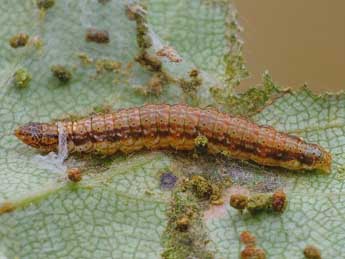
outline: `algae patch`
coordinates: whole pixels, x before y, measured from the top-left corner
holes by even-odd
[[[196,197],[191,192],[183,192],[180,188],[172,193],[172,199],[167,212],[168,218],[168,223],[162,239],[165,249],[161,256],[166,259],[192,258],[209,259],[214,258],[213,253],[207,249],[208,241],[205,227],[202,221],[202,209]]]
[[[18,33],[18,34],[11,37],[9,41],[9,43],[12,48],[17,48],[26,46],[29,40],[29,35],[25,33]]]
[[[106,72],[110,72],[119,71],[121,68],[122,64],[119,62],[114,60],[108,59],[99,59],[98,61],[97,59],[95,65],[96,69],[96,73],[98,74]]]
[[[54,6],[55,4],[55,0],[37,0],[36,3],[36,4],[39,9],[43,9],[46,10]]]
[[[200,76],[200,72],[196,69],[192,69],[189,73],[189,79],[187,80],[183,78],[179,79],[178,82],[179,85],[183,91],[187,96],[189,96],[194,99],[196,98],[196,93],[197,95],[198,90],[202,84],[202,79]]]
[[[268,72],[265,72],[262,77],[262,88],[260,89],[255,87],[251,88],[245,92],[238,94],[234,94],[233,91],[227,91],[222,88],[214,87],[210,88],[210,92],[217,102],[224,104],[229,111],[231,111],[231,114],[237,115],[243,115],[250,116],[256,113],[262,109],[268,104],[288,91],[289,90],[281,90],[279,86],[275,85],[271,77]]]
[[[205,136],[200,135],[194,139],[195,146],[195,150],[197,154],[207,154],[208,148],[208,138]]]
[[[72,73],[64,66],[60,65],[55,65],[51,67],[51,71],[56,78],[62,83],[66,83],[70,81],[72,77]]]
[[[17,87],[23,88],[27,87],[29,83],[32,79],[32,77],[30,73],[25,69],[19,69],[15,72],[14,77],[14,82]]]
[[[94,61],[88,54],[84,52],[81,52],[77,54],[78,59],[79,58],[82,65],[85,66],[92,64]]]
[[[272,199],[272,195],[264,193],[265,194],[254,194],[249,197],[248,202],[246,208],[251,214],[255,214],[262,211],[269,209],[273,205],[271,205],[273,200]]]
[[[212,186],[204,177],[197,175],[196,175],[192,177],[188,184],[192,189],[195,196],[200,199],[209,199],[211,196],[213,192],[213,190]]]
[[[204,221],[204,212],[212,205],[223,205],[222,194],[223,189],[229,181],[224,182],[218,181],[202,175],[193,173],[187,177],[180,178],[173,192],[169,207],[167,211],[168,223],[163,236],[163,245],[165,249],[162,255],[163,258],[175,259],[180,258],[199,258],[203,259],[214,258],[214,252],[210,245]],[[180,165],[176,164],[177,168]]]

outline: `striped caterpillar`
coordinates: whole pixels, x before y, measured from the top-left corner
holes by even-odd
[[[113,154],[118,151],[129,153],[145,148],[150,150],[159,149],[192,150],[196,147],[195,140],[198,136],[204,136],[208,139],[207,150],[213,154],[225,152],[235,159],[251,160],[262,165],[284,167],[292,170],[307,169],[319,169],[329,174],[332,160],[331,154],[318,145],[307,143],[298,137],[277,131],[271,127],[258,125],[243,118],[230,116],[212,109],[203,109],[191,107],[184,105],[163,105],[146,105],[142,107],[119,110],[113,113],[99,114],[75,121],[64,121],[53,123],[29,123],[19,127],[15,131],[15,135],[26,144],[45,152],[57,150],[59,130],[57,125],[62,126],[67,138],[68,149],[69,153],[78,152],[97,152],[108,155]]]

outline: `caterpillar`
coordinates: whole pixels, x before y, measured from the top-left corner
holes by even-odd
[[[208,139],[207,151],[212,154],[225,152],[235,159],[250,160],[262,165],[283,167],[291,170],[310,169],[318,169],[326,173],[330,172],[332,159],[331,154],[319,145],[307,143],[299,137],[278,131],[269,126],[261,126],[254,123],[245,118],[229,115],[213,109],[201,109],[181,104],[173,105],[160,104],[124,109],[109,113],[93,115],[76,121],[68,120],[51,123],[41,123],[31,122],[18,127],[15,131],[15,136],[30,146],[45,152],[56,151],[58,146],[59,125],[62,126],[67,138],[68,152],[97,152],[108,155],[118,152],[129,153],[145,148],[151,150],[160,149],[193,150],[196,146],[195,139],[199,136],[204,136]]]

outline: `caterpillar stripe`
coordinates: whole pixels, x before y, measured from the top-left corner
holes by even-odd
[[[317,144],[309,144],[298,137],[277,131],[271,127],[258,125],[244,118],[232,116],[212,109],[201,109],[179,104],[175,105],[146,105],[142,107],[125,109],[111,113],[94,115],[77,121],[63,121],[59,122],[67,136],[68,149],[69,153],[78,152],[97,152],[108,155],[118,152],[130,153],[145,148],[151,150],[160,149],[191,150],[195,149],[195,138],[201,135],[208,138],[207,151],[214,154],[224,151],[235,159],[251,160],[262,165],[284,167],[292,170],[307,169],[319,169],[325,172],[330,172],[332,158],[331,154]],[[36,123],[32,122],[19,127],[15,131],[15,135],[25,143],[42,151],[55,151],[58,146],[58,123]]]

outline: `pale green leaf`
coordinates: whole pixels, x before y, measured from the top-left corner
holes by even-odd
[[[2,205],[14,205],[13,212],[0,214],[0,258],[159,258],[162,252],[169,251],[169,211],[174,204],[174,195],[160,187],[161,173],[172,172],[179,178],[196,174],[208,175],[211,181],[221,180],[225,173],[232,176],[236,184],[271,190],[284,185],[290,201],[287,211],[283,215],[262,214],[257,216],[241,215],[227,205],[218,207],[223,213],[210,213],[214,208],[202,203],[193,204],[198,208],[197,226],[193,226],[199,239],[190,245],[190,254],[212,253],[218,258],[237,258],[241,248],[238,237],[241,230],[249,229],[257,236],[258,244],[265,249],[270,258],[302,258],[302,249],[308,242],[317,245],[326,259],[344,254],[343,200],[344,142],[345,118],[344,95],[316,97],[304,89],[296,93],[282,92],[267,80],[263,91],[253,91],[238,97],[232,95],[221,104],[211,97],[209,89],[216,87],[230,94],[232,86],[247,75],[241,53],[242,46],[237,36],[239,30],[233,10],[227,1],[175,1],[157,0],[143,1],[147,8],[147,21],[154,44],[149,53],[164,45],[171,45],[184,60],[180,63],[174,64],[163,59],[163,67],[174,79],[187,78],[189,71],[194,68],[200,71],[202,82],[193,101],[184,95],[176,82],[167,84],[159,97],[139,94],[136,87],[146,85],[153,74],[133,61],[140,51],[136,42],[136,23],[127,19],[125,12],[128,1],[114,0],[102,4],[95,0],[81,1],[59,1],[43,15],[37,8],[34,1],[17,1],[0,0],[0,57],[0,201]],[[31,121],[48,121],[72,115],[86,115],[95,109],[109,104],[112,108],[137,106],[146,103],[176,103],[185,101],[202,106],[210,104],[229,110],[236,105],[235,113],[250,114],[265,107],[263,111],[253,117],[254,121],[302,136],[309,141],[318,143],[329,149],[335,158],[331,176],[312,173],[294,173],[279,169],[271,169],[235,161],[220,162],[213,159],[158,152],[145,152],[129,156],[119,155],[111,158],[85,157],[68,159],[67,165],[79,165],[83,171],[83,180],[77,184],[69,183],[61,168],[55,168],[47,158],[19,142],[11,133],[16,126]],[[111,59],[122,63],[123,73],[128,63],[134,63],[129,75],[109,72],[96,75],[95,65],[82,65],[78,57],[81,52],[93,59]],[[9,46],[8,39],[21,31],[42,40],[43,46],[39,50],[32,46],[14,49]],[[90,27],[109,30],[110,43],[104,45],[85,42],[85,31]],[[64,86],[51,75],[50,67],[57,64],[65,65],[72,71],[73,79]],[[25,68],[33,77],[27,88],[19,89],[13,84],[13,75],[18,68]],[[258,104],[248,106],[250,97],[257,97]],[[204,212],[208,215],[204,221],[201,216]],[[180,194],[178,187],[174,192]]]

